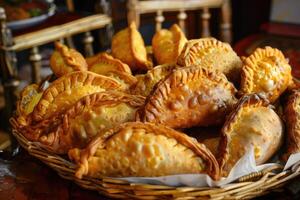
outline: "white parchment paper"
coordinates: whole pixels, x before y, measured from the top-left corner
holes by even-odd
[[[131,183],[135,183],[154,184],[170,186],[178,187],[179,186],[202,187],[207,187],[205,186],[213,187],[217,186],[221,187],[243,176],[253,172],[257,172],[262,170],[271,166],[278,165],[277,163],[269,163],[261,165],[256,165],[254,156],[254,152],[253,148],[241,158],[232,169],[229,175],[225,178],[221,178],[221,180],[217,181],[212,180],[207,174],[187,174],[175,175],[156,177],[134,177],[116,178],[118,179],[125,180]],[[286,170],[294,167],[300,165],[300,153],[298,153],[290,156],[284,168]]]

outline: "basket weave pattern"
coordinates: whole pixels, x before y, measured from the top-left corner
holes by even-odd
[[[75,178],[75,172],[76,166],[64,158],[60,156],[47,151],[42,148],[36,143],[28,141],[23,135],[14,130],[13,134],[23,148],[27,150],[29,154],[37,158],[56,171],[63,178],[73,181],[83,188],[98,191],[100,194],[115,198],[138,199],[186,199],[212,199],[216,200],[223,199],[248,199],[260,196],[278,188],[300,174],[300,166],[292,172],[291,170],[283,171],[281,166],[271,167],[259,172],[252,173],[246,176],[240,178],[234,183],[229,184],[221,188],[199,187],[172,187],[160,185],[155,185],[131,183],[106,177],[98,178],[93,178],[85,176],[81,179]]]

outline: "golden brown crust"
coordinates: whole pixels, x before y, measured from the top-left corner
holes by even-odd
[[[121,88],[120,84],[116,81],[108,77],[96,74],[92,72],[84,71],[79,71],[77,72],[73,72],[63,76],[51,83],[49,87],[45,90],[39,102],[35,107],[32,113],[32,117],[33,121],[40,121],[48,118],[55,114],[63,112],[66,109],[82,97],[89,94],[106,90],[111,90]]]
[[[215,179],[219,179],[219,168],[215,158],[204,145],[198,143],[195,139],[191,138],[186,135],[161,125],[155,125],[148,123],[133,122],[123,124],[108,132],[92,140],[86,148],[82,150],[76,149],[69,151],[69,157],[79,165],[75,175],[80,178],[84,175],[89,175],[94,177],[98,177],[103,175],[110,176],[159,176],[186,173],[206,173]],[[142,143],[145,139],[150,143]],[[127,151],[132,153],[127,154]]]
[[[89,66],[89,71],[95,72],[95,73],[103,75],[107,75],[107,73],[113,71],[124,72],[130,74],[131,74],[131,71],[128,65],[122,62],[121,60],[114,58],[110,55],[106,53],[101,53],[100,55],[99,53],[95,59],[96,60],[90,61]]]
[[[120,59],[123,62],[129,65],[132,71],[145,71],[152,68],[152,63],[147,60],[147,54],[143,39],[136,27],[135,23],[131,23],[129,27],[125,29],[122,30],[115,35],[114,36],[112,40],[112,55],[116,58]]]
[[[230,111],[231,107],[235,104],[236,100],[234,96],[236,90],[232,84],[228,82],[225,76],[221,73],[216,73],[204,68],[200,68],[197,66],[190,66],[192,67],[179,68],[175,70],[164,79],[159,82],[153,90],[151,94],[147,97],[146,102],[139,112],[137,118],[138,119],[144,122],[151,122],[163,124],[173,128],[186,128],[194,126],[204,126],[215,125],[223,123],[226,114]]]
[[[241,94],[260,93],[264,93],[272,104],[288,87],[292,82],[291,68],[281,51],[277,49],[269,47],[262,48],[257,48],[248,58],[244,59],[244,65],[241,72],[241,85],[239,93]]]
[[[169,30],[165,29],[156,32],[152,40],[152,44],[154,55],[158,63],[158,64],[175,63],[176,63],[177,59],[183,48],[187,40],[184,34],[178,25],[174,24]]]
[[[50,65],[52,70],[57,77],[60,77],[68,73],[75,71],[86,71],[88,67],[84,57],[77,51],[73,49],[70,49],[66,46],[56,41],[55,46],[55,50],[52,55],[50,59]]]
[[[132,94],[136,94],[144,96],[148,96],[156,84],[162,79],[172,72],[172,70],[176,68],[176,65],[174,64],[163,64],[165,65],[161,65],[157,66],[150,70],[148,70],[146,74],[141,75],[137,76],[137,80],[136,84],[131,87],[130,90]]]
[[[237,86],[239,84],[240,76],[240,72],[242,67],[242,63],[240,59],[232,49],[230,45],[219,41],[214,38],[204,38],[198,39],[190,40],[186,43],[180,55],[179,55],[177,63],[182,66],[198,65],[200,67],[207,68],[213,70],[217,70],[224,73],[230,81],[234,82]]]
[[[250,95],[246,95],[241,98],[234,109],[227,118],[225,123],[221,131],[221,138],[219,148],[218,159],[223,176],[227,176],[231,169],[242,156],[250,150],[251,146],[254,148],[254,153],[257,164],[260,164],[268,160],[278,149],[280,147],[283,134],[283,127],[279,117],[269,106],[269,101],[262,96],[255,94]]]
[[[284,116],[287,128],[287,132],[286,143],[287,147],[284,156],[283,154],[283,158],[286,162],[289,157],[292,154],[300,152],[300,93],[299,89],[297,90],[293,90],[291,94],[288,97],[286,102],[284,106]]]
[[[131,95],[116,91],[107,91],[105,92],[95,93],[84,97],[77,102],[62,115],[57,115],[32,127],[27,128],[24,135],[31,138],[30,134],[38,134],[39,136],[38,140],[44,147],[53,152],[60,154],[65,154],[72,148],[83,148],[91,138],[93,138],[97,133],[100,134],[104,131],[117,125],[124,122],[133,121],[137,109],[144,104],[145,98],[141,96]]]

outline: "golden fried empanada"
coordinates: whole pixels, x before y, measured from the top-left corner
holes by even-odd
[[[131,70],[136,71],[145,71],[153,67],[151,62],[147,60],[147,54],[143,39],[141,35],[138,31],[136,27],[135,23],[131,23],[129,27],[125,29],[122,30],[112,37],[112,54],[115,58],[119,59],[130,66]]]
[[[35,121],[40,121],[48,118],[57,113],[61,113],[81,98],[86,95],[107,90],[119,89],[121,86],[118,82],[111,78],[86,71],[80,71],[76,72],[73,72],[63,76],[51,83],[49,87],[44,91],[42,97],[38,103],[35,107],[32,113],[32,119]]]
[[[239,159],[253,147],[256,163],[261,164],[267,161],[279,148],[281,144],[284,129],[281,120],[272,108],[268,107],[268,100],[255,94],[251,94],[242,97],[237,104],[235,109],[228,117],[222,129],[219,150],[219,162],[223,175],[227,176],[230,171]]]
[[[183,48],[187,40],[184,34],[178,25],[174,24],[169,30],[165,29],[164,29],[157,31],[153,37],[152,42],[153,52],[158,64],[175,63],[177,62],[177,59]]]
[[[232,49],[230,45],[226,43],[221,42],[213,38],[203,38],[199,39],[189,40],[186,44],[179,57],[177,63],[182,66],[186,66],[195,65],[213,70],[217,70],[224,73],[228,79],[238,85],[240,81],[240,73],[242,66],[242,62],[241,60]]]
[[[60,77],[68,73],[75,71],[86,71],[88,68],[87,64],[84,57],[77,51],[74,49],[70,49],[66,46],[56,41],[55,46],[55,50],[51,56],[50,61],[50,65],[53,72],[57,77]]]
[[[106,130],[122,123],[136,120],[135,119],[135,113],[138,108],[144,104],[145,98],[141,96],[131,95],[116,91],[104,91],[106,92],[95,93],[84,97],[77,102],[61,115],[56,116],[48,122],[37,129],[33,127],[31,129],[39,134],[39,141],[46,147],[53,152],[61,154],[67,153],[72,148],[83,148],[96,134],[100,134]]]
[[[106,74],[113,71],[124,72],[130,74],[131,74],[131,71],[128,65],[124,63],[118,59],[113,58],[112,56],[106,53],[102,53],[97,56],[93,63],[92,61],[89,66],[89,71],[95,72],[95,73],[103,75],[108,75]]]
[[[286,161],[289,157],[292,154],[300,152],[300,93],[299,89],[297,90],[293,90],[289,96],[288,96],[284,106],[284,116],[286,124],[287,129],[286,150],[283,159]]]
[[[196,66],[190,66],[192,67],[179,68],[170,73],[166,78],[158,83],[155,88],[147,98],[144,106],[139,111],[137,118],[144,122],[160,123],[173,128],[186,128],[194,126],[204,126],[215,125],[223,123],[225,116],[236,102],[235,95],[236,90],[234,87],[226,78],[223,73],[214,72],[207,69]]]
[[[241,84],[239,94],[264,93],[271,103],[275,101],[286,89],[292,82],[291,68],[281,51],[277,49],[269,47],[265,47],[264,49],[258,48],[247,58],[243,60],[244,64],[241,74]]]
[[[140,75],[137,76],[137,82],[131,89],[131,93],[140,95],[147,96],[149,95],[153,88],[159,81],[172,72],[172,70],[177,66],[174,64],[163,64],[165,65],[161,65],[157,66],[150,70],[148,70],[146,74]]]
[[[219,176],[219,167],[215,158],[207,148],[193,139],[184,134],[160,125],[155,125],[148,123],[133,122],[126,123],[92,140],[86,148],[82,150],[76,149],[69,150],[69,157],[78,164],[78,168],[76,172],[76,177],[80,178],[84,175],[95,177],[107,176],[114,177],[144,176],[148,177],[169,175],[191,173],[206,173],[216,180]]]

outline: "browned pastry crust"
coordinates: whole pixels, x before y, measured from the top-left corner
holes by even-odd
[[[78,164],[78,168],[76,172],[76,177],[80,178],[84,175],[88,175],[94,177],[108,176],[115,177],[142,176],[159,176],[189,173],[206,173],[215,179],[219,179],[219,167],[215,158],[204,145],[198,143],[195,139],[191,138],[184,134],[163,126],[148,123],[134,122],[123,124],[92,140],[86,148],[82,150],[76,149],[69,150],[69,157]]]
[[[213,70],[217,70],[224,73],[228,79],[233,82],[237,85],[239,85],[240,79],[240,73],[242,66],[241,60],[232,49],[230,45],[217,40],[214,38],[204,38],[198,39],[190,40],[186,43],[180,55],[179,55],[177,63],[182,66],[198,65],[200,67],[207,68]]]
[[[283,135],[283,125],[278,115],[269,106],[268,108],[269,102],[265,98],[256,94],[252,94],[250,95],[246,95],[241,98],[232,112],[227,118],[221,132],[221,138],[219,146],[219,153],[218,157],[223,176],[227,176],[232,168],[241,157],[250,150],[251,146],[253,146],[256,163],[261,164],[265,162],[279,149]]]
[[[141,96],[127,94],[122,92],[114,91],[106,91],[85,96],[73,105],[61,115],[57,115],[47,120],[45,120],[36,125],[26,127],[23,133],[26,137],[39,141],[43,146],[45,148],[55,153],[61,154],[65,154],[72,148],[83,148],[96,134],[100,134],[106,130],[122,123],[135,120],[135,113],[138,108],[144,104],[145,98]]]
[[[84,57],[77,51],[74,49],[70,49],[66,46],[56,41],[55,46],[55,50],[52,55],[50,59],[50,65],[53,72],[57,77],[60,77],[68,73],[75,71],[86,71],[88,67]]]
[[[132,71],[145,71],[152,68],[153,64],[149,61],[147,59],[147,54],[143,39],[136,27],[135,23],[131,23],[129,27],[117,33],[112,39],[112,55],[116,58],[129,65]]]
[[[192,67],[179,68],[175,70],[164,79],[159,82],[153,90],[151,94],[147,97],[145,105],[139,110],[137,118],[138,119],[144,122],[160,123],[173,128],[186,128],[194,126],[204,126],[215,125],[223,123],[225,117],[228,112],[230,112],[232,106],[236,103],[235,94],[236,90],[232,84],[228,82],[225,76],[221,73],[214,72],[207,69],[196,66],[190,66]]]
[[[288,87],[292,82],[291,68],[281,51],[277,49],[269,47],[262,48],[264,49],[258,48],[247,58],[243,60],[244,64],[241,74],[241,84],[239,94],[264,93],[272,104]]]
[[[131,71],[128,65],[122,62],[121,60],[114,58],[110,55],[106,53],[100,53],[102,54],[98,54],[94,61],[90,61],[89,66],[89,71],[95,72],[95,73],[103,75],[108,75],[106,74],[113,71],[124,72],[130,74],[131,74]]]
[[[48,118],[56,114],[63,112],[74,103],[84,96],[90,94],[107,90],[119,89],[121,86],[119,83],[111,78],[86,71],[79,71],[77,72],[73,72],[63,76],[51,83],[49,87],[45,90],[40,100],[33,110],[32,115],[32,120],[37,122]]]
[[[286,162],[290,155],[296,153],[300,152],[300,93],[299,89],[297,90],[293,90],[291,94],[288,97],[286,102],[284,106],[284,116],[287,128],[287,134],[286,141],[287,148],[283,157],[283,158]]]
[[[152,44],[154,55],[158,63],[158,64],[175,63],[176,63],[177,59],[183,48],[187,40],[184,34],[178,25],[174,24],[169,30],[165,29],[160,30],[155,33],[152,40]]]
[[[148,70],[146,74],[140,75],[137,76],[137,82],[136,84],[132,86],[130,90],[132,94],[137,94],[145,96],[148,96],[156,84],[162,79],[172,72],[172,70],[176,68],[176,65],[174,64],[163,64],[165,65],[161,65],[157,66],[150,70]]]

